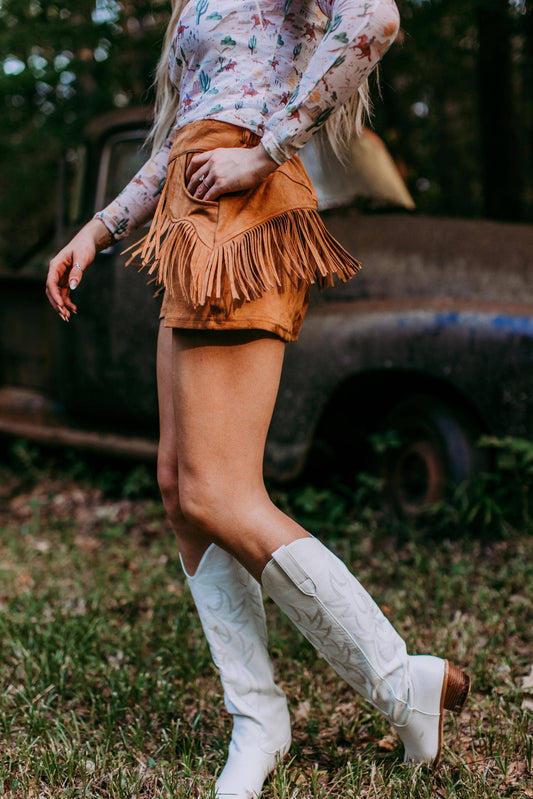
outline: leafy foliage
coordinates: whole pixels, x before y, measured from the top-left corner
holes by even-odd
[[[78,142],[88,121],[111,108],[147,102],[163,28],[167,17],[167,3],[162,0],[120,4],[114,0],[80,0],[75,4],[59,4],[46,0],[3,0],[0,7],[0,92],[4,100],[0,108],[0,123],[3,133],[0,143],[0,182],[4,190],[0,199],[0,261],[12,266],[53,229],[56,204],[59,160],[62,153]]]
[[[507,183],[516,202],[510,210],[514,218],[533,219],[533,96],[531,91],[533,72],[533,2],[516,0],[398,0],[402,21],[401,35],[381,65],[383,101],[376,103],[377,125],[403,171],[419,211],[443,215],[508,217],[504,209],[491,208],[487,196],[492,174],[498,177],[500,197],[507,194]],[[480,31],[483,13],[493,13],[482,42],[494,54],[488,64],[482,59]],[[509,149],[519,166],[520,174],[498,169],[500,164],[506,165]],[[495,121],[503,116],[509,127],[505,141]],[[495,82],[507,69],[505,92]],[[485,109],[485,96],[490,98]]]
[[[533,9],[531,0],[413,0],[398,0],[402,17],[402,32],[381,66],[383,101],[376,94],[376,130],[384,137],[406,179],[420,212],[469,216],[506,214],[487,203],[487,194],[494,191],[491,171],[501,185],[501,197],[516,197],[509,211],[516,218],[533,219]],[[170,6],[166,0],[80,0],[73,5],[47,0],[2,0],[0,7],[0,119],[2,134],[0,141],[0,266],[15,267],[52,236],[57,204],[58,165],[61,154],[79,142],[87,122],[106,110],[131,104],[150,103],[152,79]],[[495,9],[502,20],[509,19],[505,29],[495,23],[489,31],[495,46],[505,39],[510,67],[508,101],[504,106],[502,93],[493,97],[495,119],[508,116],[513,146],[502,140],[498,159],[484,144],[491,127],[481,103],[480,87],[492,85],[480,58],[480,12]],[[510,152],[520,164],[520,180],[506,165]],[[204,12],[204,2],[196,3],[198,15]],[[504,159],[503,165],[496,174],[497,163]],[[499,130],[492,135],[498,144]]]
[[[533,442],[520,438],[484,436],[480,441],[480,447],[487,449],[492,457],[492,468],[478,475],[470,484],[457,487],[449,501],[435,504],[422,513],[417,523],[421,530],[430,530],[434,536],[461,536],[466,529],[485,540],[491,540],[508,537],[516,529],[532,530],[533,510]]]
[[[0,727],[2,734],[0,793],[8,799],[87,797],[93,799],[210,797],[214,775],[223,763],[231,725],[223,708],[219,682],[177,559],[176,549],[159,501],[132,499],[133,484],[144,480],[102,459],[56,455],[24,442],[15,442],[9,459],[0,459],[0,574],[2,578]],[[508,526],[505,538],[483,542],[466,522],[459,537],[397,538],[378,512],[363,514],[369,500],[361,493],[358,506],[349,503],[349,489],[344,494],[308,486],[297,486],[278,497],[300,521],[305,517],[312,531],[330,541],[402,632],[410,651],[442,653],[467,668],[473,679],[473,694],[463,715],[446,719],[444,762],[438,773],[401,763],[401,747],[388,725],[333,673],[272,603],[267,603],[271,648],[278,678],[289,698],[293,727],[291,761],[282,765],[266,786],[264,799],[376,799],[487,799],[531,796],[533,680],[531,642],[533,569],[531,525]],[[486,443],[503,454],[501,481],[527,483],[531,474],[531,443],[502,439]],[[113,468],[122,480],[99,482]]]

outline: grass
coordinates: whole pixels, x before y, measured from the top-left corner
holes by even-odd
[[[64,459],[45,462],[43,453],[19,442],[0,468],[0,795],[7,799],[61,797],[127,798],[212,796],[213,777],[223,763],[231,722],[222,706],[221,692],[191,600],[178,565],[177,550],[147,470],[120,471],[95,460]],[[475,535],[466,525],[461,536],[448,535],[456,507],[429,514],[422,532],[391,521],[365,506],[358,488],[356,509],[345,486],[335,492],[302,486],[289,491],[276,490],[274,498],[329,542],[350,565],[406,638],[410,651],[442,653],[468,668],[473,678],[472,698],[461,717],[447,717],[444,762],[437,774],[401,763],[401,750],[387,724],[329,669],[270,601],[267,605],[272,652],[279,681],[289,696],[295,736],[290,758],[268,782],[264,799],[323,799],[330,797],[499,799],[533,797],[533,679],[532,675],[533,529],[527,515],[506,524],[484,535],[475,513]]]

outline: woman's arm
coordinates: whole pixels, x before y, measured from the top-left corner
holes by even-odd
[[[168,158],[173,139],[172,133],[162,146],[143,166],[117,197],[104,209],[96,214],[50,262],[46,285],[46,294],[52,306],[65,321],[69,320],[71,312],[75,314],[77,309],[71,298],[71,293],[79,284],[86,269],[93,261],[98,252],[110,246],[113,242],[124,238],[150,218],[153,214],[165,181]]]
[[[286,105],[269,119],[261,144],[273,160],[280,164],[296,153],[327,120],[331,113],[354,94],[394,40],[399,30],[399,13],[394,0],[318,0],[320,7],[330,20],[329,28],[313,55],[298,85]]]
[[[96,214],[96,218],[100,219],[107,227],[115,241],[125,238],[132,232],[146,222],[153,215],[165,182],[169,154],[175,133],[171,133],[167,138],[162,146],[142,167],[116,198],[104,209]]]

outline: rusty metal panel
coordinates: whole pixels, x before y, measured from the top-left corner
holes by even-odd
[[[533,375],[533,305],[477,304],[464,301],[459,308],[450,300],[420,301],[390,300],[353,303],[329,303],[317,306],[309,314],[298,344],[288,347],[276,413],[272,423],[266,465],[268,474],[290,477],[297,473],[305,459],[313,433],[332,396],[342,386],[353,379],[354,404],[363,404],[357,394],[358,378],[362,386],[368,376],[383,375],[389,392],[385,397],[368,397],[366,405],[375,405],[383,411],[424,383],[445,396],[452,394],[474,410],[485,428],[497,434],[507,434],[533,438],[533,396],[528,388]]]
[[[38,389],[50,395],[53,391],[53,332],[55,328],[55,316],[44,299],[44,280],[37,277],[31,277],[0,275],[0,384],[8,384],[30,389]]]

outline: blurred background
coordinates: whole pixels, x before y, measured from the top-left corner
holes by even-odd
[[[402,18],[402,32],[381,66],[381,99],[376,91],[374,128],[387,144],[421,214],[533,221],[533,0],[398,0]],[[52,237],[57,209],[58,164],[62,153],[77,145],[90,119],[108,110],[151,102],[151,83],[170,4],[162,1],[78,0],[75,4],[42,0],[0,0],[0,268],[16,268]]]
[[[328,229],[365,267],[357,279],[315,295],[298,345],[290,347],[267,446],[265,472],[276,479],[290,480],[315,461],[328,476],[337,472],[353,487],[365,470],[376,474],[391,496],[391,505],[408,513],[445,497],[448,485],[459,485],[488,466],[475,447],[482,435],[523,438],[526,444],[505,443],[533,460],[533,299],[530,276],[533,254],[533,0],[400,0],[401,31],[373,79],[374,129],[353,144],[348,167],[313,147],[303,157],[317,188]],[[159,313],[144,275],[125,269],[120,245],[102,252],[77,293],[82,311],[71,326],[61,324],[44,299],[43,282],[48,259],[84,221],[114,197],[147,155],[140,151],[153,98],[152,80],[170,10],[169,1],[88,0],[67,4],[38,0],[0,0],[0,430],[51,443],[147,459],[156,457],[157,413],[154,355]]]

